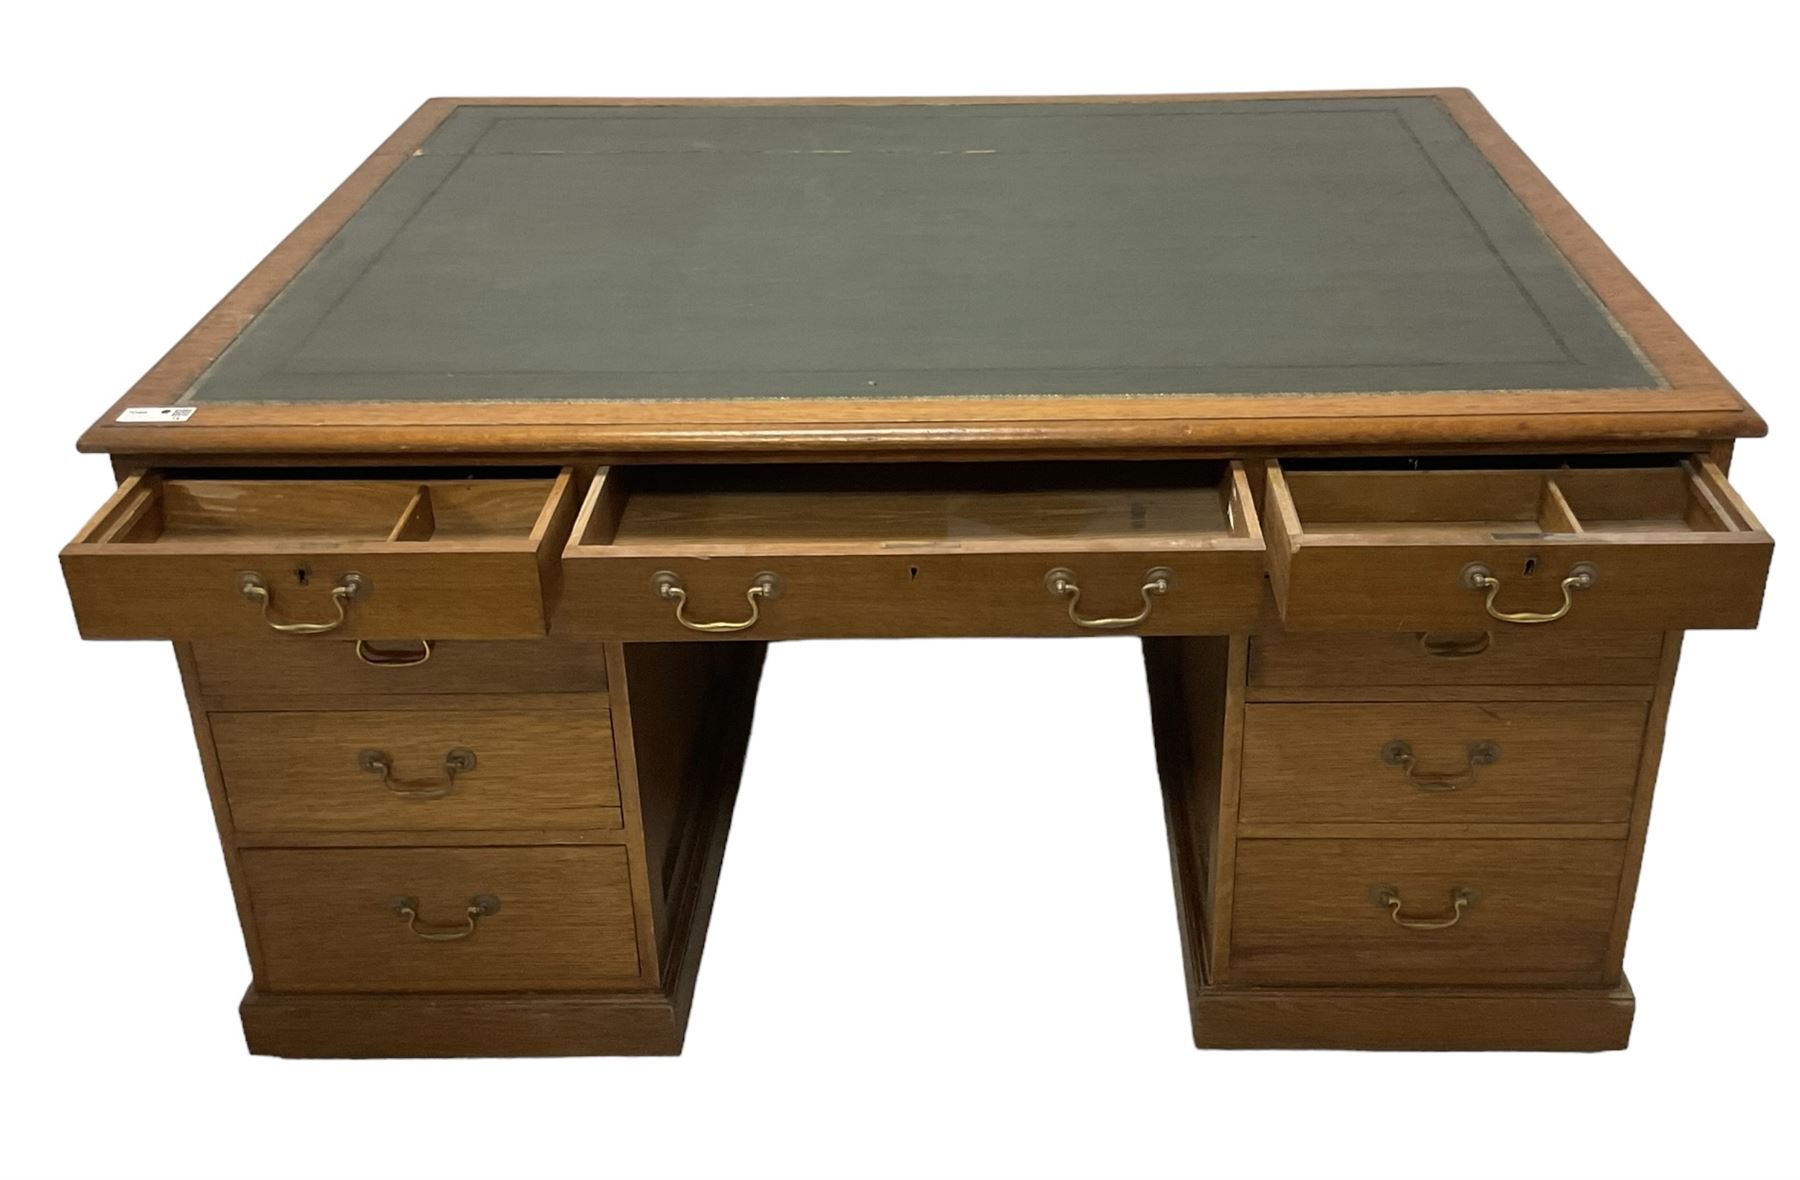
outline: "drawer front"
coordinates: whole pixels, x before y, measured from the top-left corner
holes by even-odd
[[[953,464],[809,471],[693,472],[686,469],[613,469],[597,477],[564,558],[565,587],[557,625],[583,637],[639,641],[838,637],[1209,633],[1248,628],[1263,596],[1264,545],[1241,465],[986,465],[974,472]]]
[[[1253,704],[1246,706],[1239,819],[1243,823],[1404,822],[1611,823],[1629,820],[1640,758],[1647,707],[1640,703],[1489,703],[1404,702],[1356,704]]]
[[[247,850],[241,855],[265,966],[259,988],[279,992],[562,990],[621,986],[640,976],[636,928],[624,847]]]
[[[1240,984],[1553,985],[1601,986],[1624,854],[1623,841],[1573,840],[1398,840],[1250,839],[1238,843],[1230,963],[1231,981]]]
[[[1262,586],[1262,554],[1242,551],[1204,555],[1043,552],[1029,555],[910,554],[866,557],[764,554],[757,557],[695,561],[619,558],[569,563],[563,619],[571,631],[630,641],[884,637],[1150,635],[1209,633],[1243,629],[1254,619]],[[659,589],[664,572],[675,575],[685,597],[682,617],[703,626],[724,622],[735,629],[716,633],[684,624]],[[1079,588],[1078,623],[1069,613],[1069,592],[1051,594],[1046,581],[1056,569],[1070,572],[1064,584]],[[777,578],[777,596],[750,605],[746,595],[769,572]]]
[[[1654,685],[1660,672],[1662,632],[1564,632],[1542,627],[1498,627],[1470,632],[1397,632],[1295,633],[1276,628],[1257,632],[1250,639],[1249,679],[1252,686],[1275,688],[1303,687],[1352,688],[1368,685],[1433,686],[1567,684],[1618,686]]]
[[[240,832],[410,831],[554,829],[620,826],[609,709],[603,696],[579,696],[567,701],[545,700],[531,711],[505,712],[372,710],[212,713],[209,720],[233,822]]]
[[[88,638],[238,639],[287,644],[352,639],[515,639],[545,635],[560,583],[558,557],[578,505],[572,471],[551,478],[442,480],[366,479],[176,479],[153,474],[132,476],[60,556],[81,634]]]
[[[1269,471],[1266,508],[1271,580],[1286,628],[1294,630],[1480,631],[1491,627],[1601,631],[1755,627],[1774,544],[1710,460],[1699,459],[1674,467],[1631,469],[1416,471]]]
[[[202,694],[217,698],[291,696],[320,697],[319,707],[339,707],[369,696],[423,694],[604,692],[607,686],[603,644],[548,639],[511,641],[434,641],[367,641],[359,654],[357,642],[274,643],[217,641],[194,643],[192,650]]]

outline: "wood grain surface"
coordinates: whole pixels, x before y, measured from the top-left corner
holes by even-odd
[[[1378,703],[1251,704],[1246,708],[1241,822],[1334,823],[1622,823],[1630,817],[1645,723],[1645,707],[1642,703],[1390,702]],[[1413,752],[1418,780],[1381,758],[1387,743],[1404,741]],[[1470,749],[1485,742],[1499,751],[1494,764],[1470,766]]]
[[[1685,500],[1712,507],[1693,516],[1666,507],[1670,472],[1667,468],[1606,472],[1607,494],[1595,495],[1594,480],[1570,479],[1578,498],[1638,513],[1629,520],[1597,520],[1593,529],[1561,515],[1571,504],[1552,495],[1556,481],[1542,472],[1382,471],[1304,471],[1289,476],[1277,464],[1269,467],[1265,519],[1271,577],[1285,626],[1294,630],[1480,630],[1521,625],[1492,619],[1481,591],[1466,584],[1464,570],[1479,563],[1501,582],[1495,612],[1554,612],[1563,602],[1562,581],[1584,563],[1594,570],[1592,586],[1572,593],[1572,609],[1552,625],[1560,631],[1755,627],[1774,544],[1708,459],[1701,458],[1679,469]],[[1634,500],[1620,486],[1642,491]]]
[[[604,692],[606,683],[603,645],[563,639],[504,641],[431,641],[429,657],[422,664],[410,665],[422,652],[421,637],[368,641],[366,651],[371,658],[399,661],[378,667],[358,658],[354,641],[275,644],[260,640],[199,642],[192,645],[202,694],[229,708],[234,699],[304,698],[309,708],[364,708],[369,697],[474,693],[521,693]]]
[[[530,638],[543,635],[560,586],[558,557],[578,503],[573,473],[567,470],[524,488],[503,479],[486,500],[467,492],[436,497],[446,507],[443,538],[394,539],[418,485],[413,481],[269,480],[186,481],[145,474],[129,478],[60,557],[81,633],[87,638],[260,639],[275,643],[406,637],[462,639]],[[367,588],[345,603],[344,621],[327,635],[280,635],[269,623],[329,623],[337,617],[332,588],[353,571],[365,577]],[[237,580],[246,570],[261,576],[270,594],[266,619],[261,602],[244,597]]]
[[[1620,841],[1564,840],[1252,840],[1239,841],[1232,929],[1231,983],[1242,984],[1558,985],[1600,987],[1626,846]],[[1435,930],[1410,930],[1393,922],[1389,908],[1372,901],[1372,892],[1383,885],[1397,890],[1407,919],[1443,919],[1453,914],[1452,894],[1461,886],[1475,890],[1478,896],[1454,927]]]
[[[633,512],[632,472],[611,468],[596,478],[565,555],[565,590],[559,624],[568,634],[642,641],[878,636],[1093,634],[1070,619],[1068,598],[1050,593],[1045,576],[1056,567],[1069,569],[1081,590],[1081,617],[1128,617],[1140,612],[1153,569],[1174,571],[1167,592],[1151,598],[1149,615],[1128,630],[1138,634],[1203,633],[1247,625],[1261,603],[1263,555],[1258,523],[1241,464],[1207,469],[1208,485],[1148,488],[1121,472],[1119,487],[1107,486],[1111,465],[1080,474],[1081,492],[1009,489],[1007,464],[980,475],[983,486],[934,488],[930,473],[897,472],[897,490],[884,494],[866,490],[868,472],[786,475],[804,482],[785,496],[769,494],[751,469],[728,486],[707,485],[690,500],[680,492],[660,491],[649,508]],[[652,579],[663,570],[680,577],[690,618],[702,622],[749,620],[746,592],[765,570],[780,579],[777,596],[757,601],[757,623],[734,633],[703,633],[684,627]],[[834,502],[834,488],[863,495],[877,506],[863,511]],[[743,487],[745,503],[733,502],[730,487]]]
[[[241,854],[267,966],[262,987],[270,992],[555,991],[630,987],[641,975],[624,848],[600,847],[247,850]],[[457,941],[426,941],[416,936],[393,910],[393,899],[410,896],[419,902],[419,921],[431,928],[459,928],[472,898],[482,893],[499,897],[500,910],[479,920],[475,934]]]
[[[609,713],[604,695],[546,697],[534,712],[495,713],[456,707],[455,701],[430,712],[392,710],[212,713],[210,722],[235,825],[242,832],[455,830],[616,827],[619,803]],[[403,791],[447,792],[440,798],[397,795],[379,774],[359,766],[359,754],[378,750],[388,761],[395,784]],[[475,767],[452,777],[443,770],[448,752],[472,750]]]
[[[1362,689],[1372,686],[1536,686],[1570,684],[1605,686],[1649,686],[1658,675],[1662,632],[1559,632],[1553,627],[1505,627],[1498,624],[1463,632],[1288,632],[1269,619],[1251,637],[1250,682],[1256,687]]]
[[[1203,987],[1192,997],[1195,1046],[1204,1049],[1314,1049],[1422,1051],[1602,1051],[1627,1047],[1636,1001],[1628,984],[1606,989],[1532,989]]]

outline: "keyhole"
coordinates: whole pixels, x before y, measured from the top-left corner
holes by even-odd
[[[305,567],[297,567],[294,572],[298,584],[303,587],[308,584],[310,576],[309,570]]]
[[[1536,565],[1536,557],[1531,557],[1526,559],[1523,570],[1523,575],[1527,577],[1534,575]]]
[[[916,580],[919,574],[919,567],[913,565],[909,567],[909,579]]]

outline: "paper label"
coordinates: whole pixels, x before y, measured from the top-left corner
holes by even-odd
[[[187,421],[194,413],[197,407],[191,406],[150,406],[126,408],[115,420],[119,423],[178,423]]]

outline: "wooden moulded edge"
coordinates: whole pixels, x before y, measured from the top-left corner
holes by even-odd
[[[813,458],[1006,455],[1098,455],[1155,451],[1512,445],[1518,447],[1712,441],[1765,434],[1765,424],[1466,89],[1444,88],[1244,94],[873,99],[431,99],[423,105],[84,435],[81,450],[119,454],[405,453],[424,449],[447,454],[678,454],[692,458],[801,455]],[[1413,392],[1272,398],[1260,395],[1158,395],[1098,397],[914,398],[874,401],[801,399],[691,400],[658,402],[466,403],[368,402],[316,406],[206,404],[184,424],[119,424],[125,408],[174,404],[230,343],[455,109],[477,105],[825,105],[1216,101],[1247,99],[1433,97],[1445,108],[1667,382],[1664,389]]]

